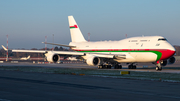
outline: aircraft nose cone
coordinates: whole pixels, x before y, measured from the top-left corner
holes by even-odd
[[[160,60],[164,60],[169,58],[173,56],[176,52],[175,47],[174,49],[173,45],[171,49],[166,49],[168,50],[161,51],[162,55],[160,59]]]
[[[171,52],[172,50],[172,55],[170,56],[172,56],[176,53],[176,49],[172,46]]]

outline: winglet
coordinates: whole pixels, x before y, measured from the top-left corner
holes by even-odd
[[[7,51],[9,50],[2,45],[2,48],[6,51]]]

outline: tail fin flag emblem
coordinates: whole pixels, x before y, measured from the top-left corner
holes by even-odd
[[[87,42],[84,38],[84,37],[81,32],[80,29],[73,16],[68,16],[69,26],[71,37],[72,42]]]
[[[72,28],[78,28],[78,26],[76,25],[72,26],[70,26],[70,30]]]

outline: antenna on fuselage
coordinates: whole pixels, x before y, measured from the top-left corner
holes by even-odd
[[[127,34],[125,34],[125,35],[127,39]]]

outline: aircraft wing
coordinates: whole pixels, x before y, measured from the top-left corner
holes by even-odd
[[[100,53],[86,53],[82,52],[68,51],[52,51],[38,50],[19,50],[13,49],[10,51],[15,52],[21,52],[36,53],[45,53],[52,52],[56,54],[63,55],[74,55],[85,56],[86,54],[91,55],[93,55],[97,57],[104,58],[112,58],[125,59],[126,57],[126,55],[124,54],[120,54],[116,55],[118,54],[114,54]],[[9,49],[5,48],[2,44],[3,49],[6,51]]]
[[[82,56],[85,54],[83,53],[71,51],[52,51],[38,50],[12,50],[12,52],[24,52],[37,53],[45,53],[52,52],[56,54],[63,55],[78,55]]]
[[[81,56],[86,54],[78,52],[70,51],[50,51],[46,50],[48,51],[42,50],[23,50],[11,49],[12,52],[21,52],[34,53],[45,53],[52,52],[56,54],[63,55],[80,55]],[[2,45],[3,49],[6,51],[7,51],[9,50]]]
[[[88,55],[92,55],[103,58],[114,58],[114,55],[110,54],[106,54],[96,53],[86,53],[82,52],[70,51],[54,51],[52,52],[57,54],[64,55],[73,55],[84,56],[88,54]]]
[[[24,52],[37,53],[46,53],[46,51],[44,50],[19,50],[13,49],[9,49],[5,48],[2,44],[3,49],[6,51],[11,50],[9,51],[16,52]]]
[[[126,59],[126,55],[124,54],[117,54],[119,55],[115,54],[111,54],[101,53],[89,53],[83,52],[69,51],[54,51],[52,52],[60,55],[79,55],[80,56],[91,55],[102,58],[113,58],[122,59]]]
[[[84,53],[72,51],[51,51],[54,53],[61,55],[75,55],[84,56],[86,54]]]
[[[74,48],[77,46],[64,45],[62,44],[51,43],[43,42],[41,43],[48,44],[61,46],[67,47]]]
[[[115,54],[111,54],[101,53],[86,53],[82,52],[68,51],[54,51],[52,52],[60,55],[75,55],[84,56],[88,54],[89,55],[93,55],[97,57],[104,58],[113,58],[122,59],[126,59],[126,55],[124,54],[117,54],[119,55]]]
[[[21,52],[34,53],[46,53],[46,51],[44,50],[17,50],[13,49],[10,51],[15,52]]]

